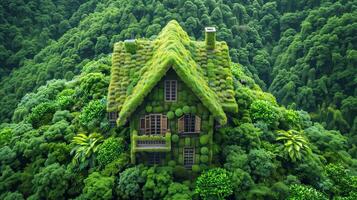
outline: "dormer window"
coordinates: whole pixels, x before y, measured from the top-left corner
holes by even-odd
[[[165,96],[165,101],[168,102],[175,102],[177,99],[177,80],[165,80],[164,86]]]

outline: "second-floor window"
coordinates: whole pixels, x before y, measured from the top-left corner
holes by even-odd
[[[140,118],[140,133],[143,134],[156,135],[161,134],[165,134],[167,131],[167,119],[166,115],[158,114],[150,114],[148,115],[143,116],[145,117]]]
[[[165,101],[168,102],[173,102],[177,100],[177,80],[165,80],[164,85]]]
[[[183,134],[187,134],[200,133],[201,122],[201,118],[195,115],[187,114],[178,119],[178,132]]]

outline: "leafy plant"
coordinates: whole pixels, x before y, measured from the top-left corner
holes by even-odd
[[[205,172],[198,177],[196,181],[196,184],[195,193],[199,194],[202,198],[206,200],[209,199],[218,199],[222,200],[233,193],[233,184],[230,179],[229,174],[225,169],[219,168],[215,168]]]
[[[299,131],[293,130],[285,131],[279,130],[278,133],[279,137],[276,138],[277,141],[282,141],[284,144],[284,150],[288,155],[293,162],[303,159],[303,155],[307,155],[311,154],[311,150],[309,146],[309,144],[306,138]]]
[[[74,153],[73,162],[77,165],[79,165],[79,168],[82,169],[88,166],[93,167],[95,164],[95,160],[96,154],[98,150],[99,145],[103,142],[103,138],[100,134],[96,133],[93,133],[88,136],[82,133],[80,133],[73,138],[72,142],[75,146],[71,151],[71,155],[73,155]]]

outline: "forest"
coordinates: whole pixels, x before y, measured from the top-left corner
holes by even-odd
[[[357,200],[357,0],[188,0],[66,0],[2,0],[0,4],[0,192],[0,199],[12,200],[31,199],[183,199],[240,199],[341,200]],[[200,166],[195,170],[187,170],[173,161],[166,166],[133,165],[130,161],[130,140],[128,127],[110,128],[106,110],[108,89],[111,77],[112,55],[114,44],[127,39],[144,38],[154,40],[170,20],[176,20],[193,40],[201,41],[205,39],[204,27],[211,26],[217,28],[217,41],[225,41],[229,48],[234,87],[234,97],[238,105],[238,113],[230,116],[227,124],[215,131],[213,145],[216,160],[209,166]],[[200,151],[203,155],[207,150],[201,147]]]

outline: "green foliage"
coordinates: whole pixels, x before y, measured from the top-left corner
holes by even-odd
[[[191,110],[189,106],[184,106],[182,109],[182,110],[184,114],[188,114],[192,111]]]
[[[172,182],[168,188],[168,192],[164,199],[165,200],[177,199],[182,200],[191,200],[192,198],[192,193],[188,187],[186,185],[178,183]]]
[[[124,142],[122,138],[117,138],[111,137],[105,140],[104,140],[103,144],[98,147],[98,151],[97,156],[98,164],[102,167],[104,167],[110,163],[118,158],[119,158],[120,154],[124,152]]]
[[[175,115],[175,113],[171,111],[170,111],[166,114],[168,119],[170,120],[174,119]]]
[[[291,130],[287,131],[278,131],[279,137],[276,138],[277,141],[283,141],[284,145],[283,149],[293,162],[300,160],[304,157],[302,155],[307,156],[312,153],[308,142],[305,138],[299,131]]]
[[[38,105],[31,110],[31,114],[29,115],[27,119],[29,123],[30,123],[35,127],[37,128],[43,125],[47,124],[51,121],[52,117],[56,110],[56,104],[50,103],[51,102],[46,102]]]
[[[60,165],[56,163],[41,169],[41,170],[38,174],[34,175],[34,180],[33,178],[32,182],[34,186],[34,193],[33,198],[37,198],[56,199],[64,199],[64,195],[66,191],[68,188],[68,181],[67,183],[68,176],[65,167]]]
[[[209,135],[201,135],[199,139],[200,140],[200,144],[203,145],[204,145],[208,144],[209,140]]]
[[[256,100],[251,104],[250,109],[251,116],[254,121],[262,121],[268,124],[268,125],[275,126],[277,122],[278,124],[279,114],[276,108],[271,104],[267,101],[260,100]]]
[[[289,200],[303,200],[307,199],[316,200],[326,200],[328,199],[324,194],[309,186],[301,185],[291,185],[290,188],[290,195]]]
[[[342,166],[341,164],[330,164],[325,167],[325,169],[327,176],[331,181],[333,186],[331,188],[330,192],[333,196],[337,196],[348,197],[349,195],[353,195],[352,192],[356,193],[357,189],[357,180],[356,176],[351,176],[350,171]]]
[[[206,147],[201,147],[200,152],[202,153],[200,154],[207,155],[209,153],[209,149]]]
[[[120,176],[116,190],[116,192],[121,198],[126,199],[140,199],[142,196],[141,186],[145,181],[145,177],[141,175],[141,170],[143,170],[143,168],[136,166],[137,167],[128,168],[121,173],[120,172]]]
[[[220,168],[217,168],[206,171],[197,178],[196,183],[195,193],[199,194],[203,199],[225,199],[225,198],[233,193],[233,183],[232,183],[230,178],[229,177],[229,172],[228,172],[224,169]]]
[[[93,133],[88,136],[82,133],[80,133],[73,138],[72,142],[75,146],[74,147],[71,151],[71,155],[73,155],[74,153],[73,161],[77,166],[78,164],[80,169],[86,168],[87,166],[92,167],[94,167],[95,163],[96,154],[98,150],[99,145],[103,142],[103,138],[100,134],[96,133]]]
[[[114,185],[114,177],[108,177],[104,176],[97,172],[92,172],[84,181],[85,187],[84,185],[83,192],[77,199],[81,200],[98,199],[102,200],[111,199],[113,198],[112,189]]]
[[[83,108],[83,109],[80,115],[79,114],[79,119],[82,124],[86,126],[89,126],[94,123],[95,124],[99,124],[96,122],[100,121],[103,116],[105,112],[105,106],[102,102],[98,100],[94,100],[94,101],[89,102],[89,104]]]
[[[179,139],[179,136],[176,134],[174,134],[174,136],[173,134],[171,138],[172,142],[177,143],[178,143]]]
[[[146,179],[146,181],[142,189],[144,199],[160,199],[164,198],[167,194],[169,189],[166,187],[172,183],[172,173],[171,168],[159,167],[152,167],[145,171]]]
[[[179,108],[175,110],[175,114],[177,117],[181,117],[183,114],[183,112],[181,108]]]

